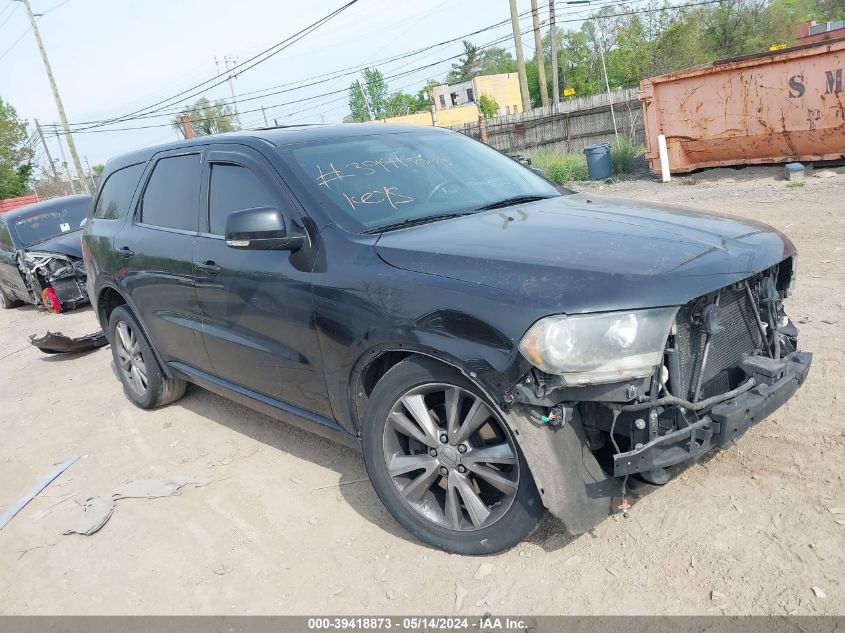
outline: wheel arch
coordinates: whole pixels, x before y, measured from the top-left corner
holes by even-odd
[[[104,331],[108,336],[108,327],[110,316],[114,309],[121,305],[128,304],[128,302],[121,292],[112,286],[104,286],[98,294],[95,306],[98,319]]]
[[[403,344],[377,346],[363,354],[353,368],[349,388],[348,400],[355,432],[360,434],[363,415],[371,392],[382,377],[399,362],[414,356],[427,358],[458,371],[492,403],[496,406],[498,414],[508,419],[501,407],[501,397],[496,397],[496,390],[484,381],[474,369],[448,354],[435,349],[408,346]]]
[[[140,317],[139,313],[123,293],[117,288],[111,285],[104,285],[98,292],[94,307],[106,338],[111,343],[109,336],[109,323],[111,315],[116,308],[124,305],[130,310],[137,321],[147,342],[151,349],[156,361],[168,379],[172,379],[177,377],[166,362],[162,358],[155,342],[150,336],[145,325]]]

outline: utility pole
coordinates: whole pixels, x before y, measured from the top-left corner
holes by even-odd
[[[613,124],[615,138],[618,144],[618,133],[614,110],[608,75],[605,60],[604,45],[603,30],[599,21],[600,18],[594,18],[594,23],[597,28],[598,45],[603,69],[611,115]]]
[[[261,106],[261,109],[265,126],[265,127],[269,127],[269,125],[266,113],[264,106]]]
[[[61,138],[57,131],[56,135],[62,158],[62,164],[67,175],[68,180],[70,189],[72,194],[76,194],[76,190],[73,182],[73,178],[70,171],[63,145],[61,141]],[[80,182],[84,182],[81,178]]]
[[[430,112],[432,121],[432,126],[438,126],[436,111],[436,106],[433,93],[430,88],[423,93],[427,99],[429,103]]]
[[[488,136],[487,131],[486,120],[483,114],[479,114],[478,120],[479,130],[479,140],[483,143],[488,144]]]
[[[373,112],[370,105],[369,100],[365,91],[360,81],[361,80],[356,80],[357,83],[363,97],[368,113],[370,122],[374,119]]]
[[[535,48],[535,52],[540,88],[541,103],[544,108],[549,105],[548,92],[544,64],[538,7],[538,0],[531,0],[533,26],[534,32]]]
[[[35,16],[32,11],[29,0],[16,0],[23,3],[26,9],[33,33],[35,37],[45,68],[62,125],[64,129],[69,150],[82,187],[83,191],[87,192],[88,188],[84,178],[84,174],[63,106],[42,39],[39,32]]]
[[[38,119],[34,119],[37,132],[39,136],[47,158],[54,176],[56,180],[60,179],[59,175],[54,163],[41,127]]]
[[[531,109],[523,51],[519,22],[516,4],[516,0],[510,0],[510,8],[518,70],[520,89],[523,111],[527,111]]]
[[[186,113],[183,113],[180,118],[183,132],[185,139],[189,139],[194,137],[194,132],[191,119]]]
[[[555,0],[549,0],[549,34],[551,53],[552,77],[552,101],[553,105],[558,106],[560,102],[559,71],[558,68],[558,55],[556,39],[555,6]]]
[[[83,157],[88,171],[88,175],[91,181],[92,185],[92,191],[96,189],[96,182],[93,173],[93,171],[87,158],[87,156]]]
[[[237,59],[229,56],[224,56],[223,61],[226,72],[228,76],[228,81],[232,98],[233,106],[235,117],[239,127],[242,127],[242,125],[238,109],[236,95],[233,82],[233,76],[229,69],[229,63],[231,60],[233,67],[237,65]],[[219,75],[220,62],[215,55],[215,62]]]

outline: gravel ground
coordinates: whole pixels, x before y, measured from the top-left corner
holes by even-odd
[[[663,184],[643,179],[587,187],[602,195],[676,203],[757,218],[786,231],[801,251],[798,289],[786,307],[801,329],[803,346],[816,354],[810,378],[792,402],[747,433],[738,446],[690,467],[667,485],[639,498],[627,518],[614,516],[589,533],[572,539],[548,519],[531,539],[508,552],[484,558],[450,556],[415,542],[385,513],[367,480],[359,455],[196,388],[175,404],[153,412],[140,411],[127,402],[112,371],[109,348],[80,355],[47,357],[26,343],[26,335],[51,328],[77,335],[97,328],[90,308],[54,317],[26,307],[0,314],[0,513],[20,498],[58,463],[75,453],[82,457],[0,531],[0,614],[22,614],[478,613],[567,614],[845,614],[845,489],[842,471],[845,454],[845,417],[838,393],[845,377],[842,327],[845,296],[845,173],[840,169],[830,178],[809,178],[803,188],[787,187],[778,167],[713,171]],[[125,480],[190,476],[210,481],[205,487],[186,487],[178,497],[120,500],[110,521],[92,537],[61,535],[79,514],[79,502],[94,494],[108,494]]]

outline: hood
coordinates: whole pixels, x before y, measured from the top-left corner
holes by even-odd
[[[758,222],[651,203],[605,199],[578,193],[381,234],[374,248],[385,262],[400,269],[441,276],[492,287],[561,312],[570,313],[680,305],[706,293],[748,277],[779,262],[794,253],[793,243],[773,228]]]
[[[64,233],[26,248],[28,252],[41,252],[56,253],[81,259],[82,255],[81,244],[82,230],[77,230],[72,232]]]

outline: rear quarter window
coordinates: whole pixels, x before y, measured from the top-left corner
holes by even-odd
[[[141,163],[117,170],[108,176],[101,190],[94,209],[93,217],[99,219],[117,219],[124,216],[130,204],[145,164]]]

